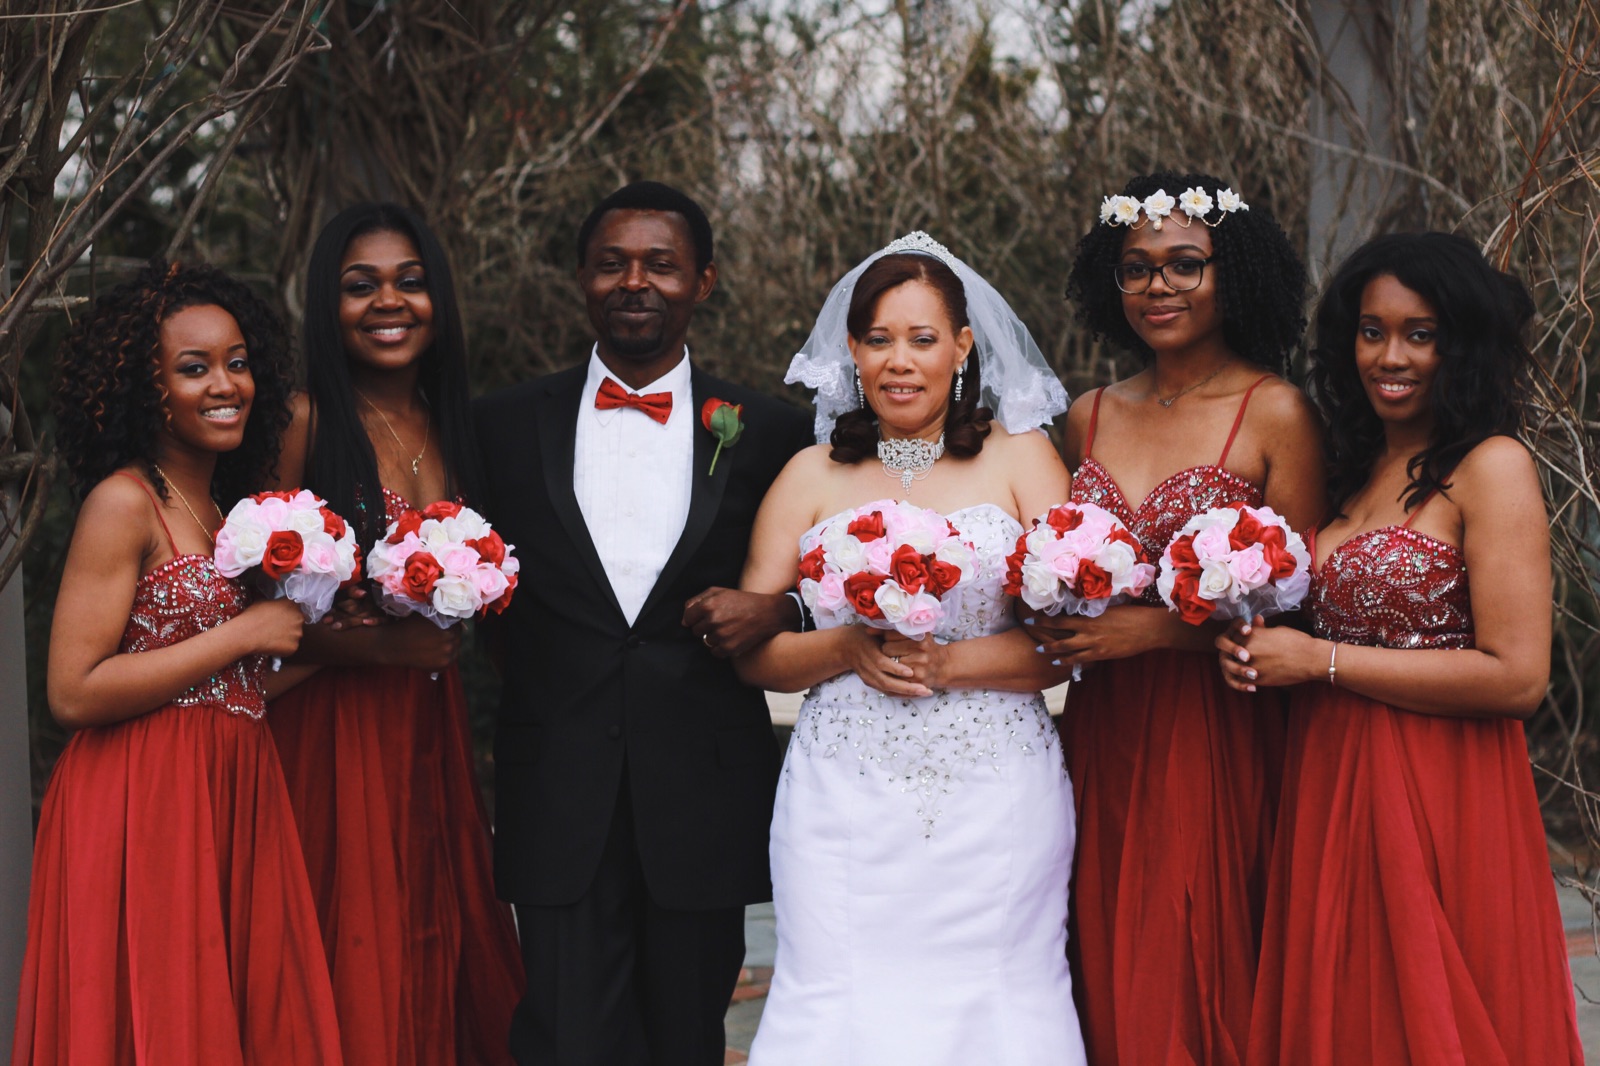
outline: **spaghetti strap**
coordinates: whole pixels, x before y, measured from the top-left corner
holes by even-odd
[[[1219,468],[1225,468],[1226,460],[1242,423],[1246,408],[1252,394],[1259,385],[1272,377],[1272,374],[1266,374],[1259,378],[1247,389],[1241,402],[1230,432],[1220,457],[1215,465]]]
[[[1412,523],[1427,505],[1438,493],[1439,489],[1434,489],[1429,491],[1419,503],[1411,512],[1400,528],[1407,529],[1411,528]]]
[[[1101,398],[1104,388],[1103,386],[1095,390],[1091,409],[1090,422],[1088,427],[1084,449],[1084,459],[1089,458],[1092,453],[1092,445],[1096,431]]]
[[[162,528],[168,542],[169,547],[175,559],[181,554],[178,550],[169,528],[163,517],[159,500],[146,482],[130,473],[120,470],[113,472],[113,475],[125,477],[134,482],[142,489],[149,498],[153,506],[157,518]]]

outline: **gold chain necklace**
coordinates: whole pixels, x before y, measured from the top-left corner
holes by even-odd
[[[1229,364],[1225,363],[1210,374],[1186,387],[1170,397],[1164,398],[1158,394],[1155,398],[1159,404],[1165,408],[1169,408],[1180,398],[1206,384],[1217,377],[1227,368]]]
[[[371,400],[358,390],[354,390],[357,394],[380,418],[391,436],[401,451],[402,455],[408,455],[409,451],[403,443],[385,415]],[[414,458],[410,459],[410,465],[413,476],[420,476],[420,464],[429,443],[431,431],[431,416],[425,424],[425,434],[422,448]]]
[[[174,482],[158,465],[152,462],[153,467],[167,485],[178,497],[184,508],[200,528],[210,542],[215,546],[215,537],[201,520],[184,495]],[[225,519],[214,499],[212,501],[220,522],[225,523]]]

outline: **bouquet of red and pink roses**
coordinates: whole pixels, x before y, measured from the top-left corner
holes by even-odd
[[[440,501],[420,510],[408,510],[387,527],[385,538],[374,545],[367,558],[367,576],[374,582],[377,601],[386,612],[399,617],[418,613],[442,629],[477,614],[503,611],[511,599],[520,566],[512,550],[477,511],[449,501]]]
[[[1142,545],[1119,519],[1098,505],[1068,503],[1051,508],[1046,514],[1034,520],[1033,527],[1018,538],[1016,550],[1008,559],[1004,591],[1048,615],[1070,614],[1098,618],[1107,607],[1137,598],[1156,578],[1156,567],[1148,561]]]
[[[894,629],[915,641],[930,634],[946,616],[946,597],[975,580],[979,568],[975,551],[942,514],[902,501],[885,500],[870,503],[833,519],[820,532],[817,544],[800,558],[798,589],[805,603],[818,620],[849,624],[858,621],[875,628]]]
[[[1176,535],[1163,554],[1157,588],[1162,600],[1186,621],[1197,626],[1213,618],[1227,620],[1275,614],[1297,609],[1309,589],[1310,558],[1302,539],[1269,507],[1254,508],[1237,502],[1207,511],[1191,519]]]
[[[233,579],[247,574],[272,598],[288,598],[300,607],[306,623],[318,623],[329,611],[339,588],[353,581],[358,571],[360,552],[353,529],[309,490],[261,492],[239,501],[228,514],[215,540],[215,564],[220,574]]]

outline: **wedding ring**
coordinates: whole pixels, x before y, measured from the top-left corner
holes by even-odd
[[[901,663],[900,657],[896,656],[891,656],[891,661],[897,665]]]
[[[705,645],[709,648],[711,646],[710,643],[709,634],[702,634],[702,640]]]

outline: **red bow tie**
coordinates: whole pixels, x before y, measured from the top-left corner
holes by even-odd
[[[672,395],[669,391],[643,395],[629,392],[613,379],[608,377],[603,380],[595,398],[595,407],[601,411],[627,407],[640,410],[660,424],[667,424],[672,408]]]

